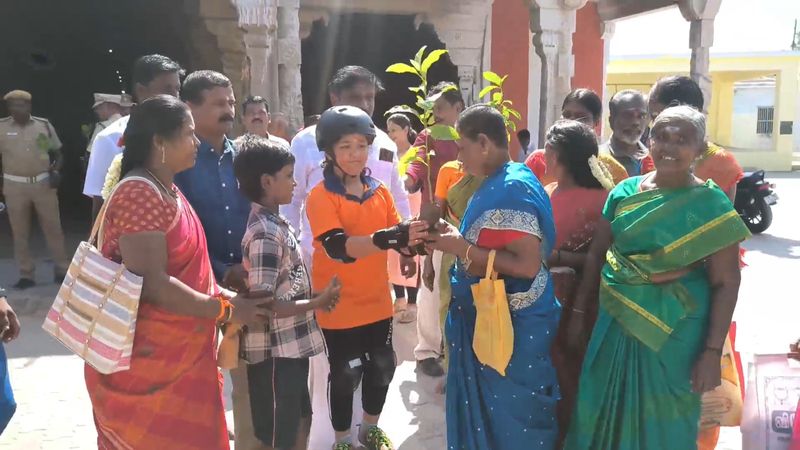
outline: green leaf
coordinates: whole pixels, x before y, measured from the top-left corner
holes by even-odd
[[[427,48],[427,45],[425,45],[420,48],[416,54],[414,60],[419,64],[423,63],[422,62],[422,57]]]
[[[418,86],[414,87],[409,87],[408,90],[410,91],[418,94],[424,91],[424,87],[422,86]]]
[[[518,111],[514,109],[508,108],[509,113],[513,116],[518,120],[522,120],[522,116],[521,115]]]
[[[434,101],[428,100],[430,99],[423,100],[418,98],[416,105],[418,108],[424,111],[430,111],[432,110]]]
[[[496,85],[489,85],[481,90],[478,96],[480,98],[482,98],[488,94],[495,90],[500,89],[500,87]]]
[[[435,124],[437,125],[430,126],[429,130],[431,138],[438,140],[451,141],[459,139],[459,135],[455,128],[445,125],[439,124]]]
[[[495,92],[492,96],[492,98],[491,103],[492,103],[498,106],[503,103],[503,96],[502,92]]]
[[[419,76],[418,70],[411,66],[407,64],[401,63],[396,63],[389,66],[386,70],[387,73],[394,73],[398,74],[409,73],[414,74]]]
[[[409,60],[410,64],[414,67],[417,73],[417,77],[418,75],[423,81],[424,83],[425,76],[424,78],[424,74],[421,73],[421,68],[420,63],[414,60]]]
[[[435,125],[435,117],[431,114],[430,114],[427,119],[426,126],[431,126]]]
[[[411,114],[419,118],[420,116],[418,111],[407,105],[396,105],[388,110],[384,115],[387,116],[397,113],[404,113]]]
[[[484,79],[496,85],[501,86],[504,80],[504,79],[499,76],[499,75],[491,71],[485,71],[483,74]]]
[[[449,52],[445,49],[438,49],[432,51],[426,56],[424,60],[421,64],[421,68],[420,72],[426,76],[428,71],[432,65],[438,61],[444,55]]]
[[[510,100],[505,99],[501,104],[505,107],[509,107],[513,105],[513,102]]]
[[[459,89],[455,86],[447,86],[441,91],[428,97],[427,97],[426,101],[430,102],[432,108],[433,103],[437,101],[443,94],[450,91],[455,91]]]

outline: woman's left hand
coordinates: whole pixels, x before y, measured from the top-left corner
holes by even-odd
[[[695,362],[692,374],[691,382],[693,391],[700,394],[714,389],[721,384],[721,354],[712,350],[705,349],[700,354]]]
[[[464,256],[465,251],[469,244],[461,235],[459,231],[452,225],[448,223],[443,226],[440,226],[439,233],[429,235],[426,240],[426,248],[434,250],[438,250],[444,253],[455,255],[460,257]]]

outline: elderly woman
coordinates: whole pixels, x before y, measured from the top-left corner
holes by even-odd
[[[489,105],[474,105],[463,112],[458,120],[459,158],[466,173],[485,178],[464,211],[459,230],[449,224],[441,234],[429,236],[429,247],[459,258],[451,272],[451,298],[445,330],[449,351],[446,406],[448,448],[478,450],[553,449],[557,437],[555,404],[559,396],[555,370],[550,360],[550,351],[560,316],[560,308],[554,296],[552,283],[545,263],[555,240],[555,230],[549,200],[541,184],[523,164],[510,162],[507,133],[502,115]],[[496,325],[507,326],[509,322],[495,323],[485,321],[476,309],[476,302],[485,311],[486,297],[473,297],[473,289],[486,272],[496,271],[504,284],[505,292],[494,292],[493,298],[508,300],[513,338],[513,353],[503,358],[475,350],[495,342],[486,333]]]
[[[654,172],[622,182],[610,193],[587,259],[582,282],[567,327],[571,343],[579,346],[583,332],[579,316],[591,306],[588,301],[599,286],[599,314],[584,358],[576,406],[565,447],[570,449],[647,450],[696,448],[701,394],[720,385],[720,355],[737,299],[740,276],[738,264],[738,244],[749,234],[725,193],[713,181],[703,182],[692,173],[693,164],[705,151],[705,117],[690,106],[666,108],[654,121],[650,147],[656,168]]]

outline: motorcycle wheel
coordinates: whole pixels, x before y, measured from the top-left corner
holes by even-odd
[[[769,204],[767,204],[764,198],[761,197],[754,200],[754,205],[749,209],[756,214],[752,215],[749,215],[744,218],[747,228],[754,234],[760,234],[767,230],[771,224],[773,216],[771,208]]]

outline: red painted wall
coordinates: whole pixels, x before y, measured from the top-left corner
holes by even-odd
[[[505,96],[513,102],[513,107],[521,113],[522,119],[517,125],[521,130],[528,122],[528,76],[530,39],[529,34],[530,12],[524,0],[494,0],[492,9],[491,46],[491,70],[501,75],[509,75],[504,85]],[[516,137],[512,135],[511,152],[514,159],[520,147]]]
[[[604,41],[601,35],[601,22],[597,10],[597,3],[589,2],[584,7],[576,12],[576,31],[573,35],[573,51],[575,58],[575,72],[571,83],[573,88],[588,88],[597,92],[602,98],[604,88],[603,84],[604,58]]]

